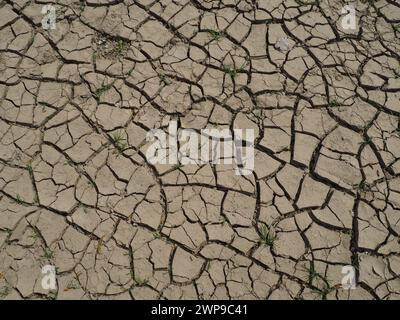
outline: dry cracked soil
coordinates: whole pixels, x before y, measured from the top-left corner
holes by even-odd
[[[342,8],[348,1],[330,0],[158,0],[65,0],[47,1],[1,0],[0,13],[0,297],[6,299],[400,299],[400,38],[400,5],[397,0],[355,1],[357,28],[344,30]],[[236,175],[233,166],[209,163],[184,165],[150,164],[145,155],[149,145],[145,134],[152,129],[166,130],[172,120],[180,127],[199,131],[205,128],[254,129],[255,171],[247,176]],[[43,29],[41,11],[44,4],[55,6],[56,29]],[[44,290],[42,266],[55,266],[57,285],[55,290]],[[353,266],[356,289],[346,290],[341,286],[343,266]]]

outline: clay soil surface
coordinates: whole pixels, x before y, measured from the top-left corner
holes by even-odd
[[[51,2],[55,9],[56,29],[43,29],[41,9],[48,1],[2,0],[0,6],[0,297],[6,299],[400,299],[400,38],[400,6],[397,0],[355,1],[357,27],[350,31],[342,27],[344,1],[334,0],[219,0],[126,0],[59,0]],[[169,123],[176,120],[179,128],[200,130],[206,128],[254,129],[255,137],[254,173],[236,176],[234,165],[205,163],[197,165],[151,164],[145,156],[150,144],[145,135],[152,129],[168,130]],[[53,291],[42,288],[42,268],[45,264],[56,267],[57,288]],[[342,289],[342,266],[354,267],[355,290]]]

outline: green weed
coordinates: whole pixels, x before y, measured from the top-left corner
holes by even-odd
[[[158,74],[158,76],[160,80],[160,84],[164,85],[162,86],[167,86],[171,84],[172,82],[167,75],[166,75],[162,72]]]
[[[145,286],[148,282],[148,280],[146,279],[142,279],[139,277],[133,277],[133,283],[131,287],[140,287]]]
[[[24,201],[24,200],[18,193],[16,196],[15,202],[20,205],[27,206],[29,205]]]
[[[114,145],[120,154],[121,153],[127,148],[127,143],[126,143],[124,138],[122,132],[119,131],[112,134],[111,137],[112,140]]]
[[[115,46],[114,51],[115,55],[119,57],[123,56],[127,49],[128,49],[129,45],[126,41],[120,40],[118,40]]]
[[[103,85],[95,90],[95,91],[94,95],[98,98],[100,98],[104,93],[108,91],[112,88],[112,84],[106,84],[108,85]]]
[[[271,233],[265,225],[262,225],[259,230],[260,234],[259,233],[259,238],[258,243],[261,245],[268,246],[272,247],[274,243],[277,239],[277,236],[272,234]]]
[[[333,100],[329,102],[329,107],[335,108],[333,107],[339,107],[340,105],[338,101],[334,100]]]
[[[326,300],[328,295],[332,292],[338,288],[338,285],[332,286],[327,278],[323,275],[317,272],[316,271],[313,265],[310,261],[310,266],[308,267],[304,267],[305,269],[308,273],[308,279],[310,283],[316,282],[315,286],[317,287],[312,291],[312,292],[318,295],[321,299],[322,300]],[[322,280],[322,286],[321,284],[320,286],[321,282]]]
[[[211,30],[207,30],[207,32],[212,40],[216,40],[216,41],[220,39],[221,35],[221,33],[217,31],[213,30],[209,29]]]
[[[54,255],[53,251],[49,248],[45,247],[47,248],[44,248],[43,253],[44,251],[43,257],[45,257],[47,259],[51,259],[55,256]]]

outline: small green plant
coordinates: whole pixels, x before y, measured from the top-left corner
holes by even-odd
[[[148,282],[147,278],[146,280],[145,278],[144,280],[139,277],[133,277],[133,283],[131,287],[140,287],[145,286]]]
[[[52,291],[48,293],[47,296],[48,300],[57,300],[58,296],[58,292],[54,291]]]
[[[43,251],[44,253],[43,257],[45,257],[47,259],[52,259],[54,257],[54,253],[53,252],[50,248],[46,247],[45,247]]]
[[[108,85],[103,85],[95,90],[95,93],[94,93],[97,98],[101,98],[99,97],[104,94],[104,93],[108,91],[112,88],[112,84],[106,84]]]
[[[239,73],[244,71],[244,66],[249,62],[246,60],[242,65],[240,68],[231,68],[230,66],[224,65],[223,67],[223,71],[230,76],[232,80],[236,78],[238,74]]]
[[[161,233],[158,231],[154,232],[153,231],[153,235],[155,239],[160,239],[161,237]]]
[[[308,281],[312,283],[312,282],[318,275],[318,274],[315,270],[313,265],[310,261],[310,265],[309,267],[305,266],[304,269],[307,271],[308,275]]]
[[[312,265],[311,261],[309,267],[305,266],[304,268],[308,273],[308,279],[311,285],[314,281],[315,283],[315,287],[312,291],[319,296],[322,300],[326,300],[328,295],[333,291],[340,287],[340,285],[336,285],[332,286],[327,278],[321,274],[317,272],[316,271],[313,264]]]
[[[176,170],[182,168],[183,166],[183,164],[179,163],[175,165],[174,165],[172,169],[172,170]]]
[[[209,35],[212,40],[216,40],[216,41],[220,39],[221,35],[221,33],[217,31],[213,30],[209,29],[211,30],[207,30],[207,31]]]
[[[18,193],[16,196],[15,202],[20,205],[26,206],[28,205],[24,200]]]
[[[223,68],[224,72],[230,76],[232,80],[236,78],[238,71],[239,70],[233,69],[232,68],[228,66],[224,66]]]
[[[340,105],[338,101],[334,100],[333,100],[329,102],[329,107],[335,108],[333,107],[339,107]]]
[[[28,172],[32,175],[33,173],[33,169],[31,165],[29,164],[27,167]]]
[[[305,269],[308,273],[309,278],[309,282],[311,283],[315,280],[321,279],[322,280],[325,282],[328,280],[319,273],[317,272],[316,271],[313,264],[310,261],[310,266],[308,267],[304,267]]]
[[[114,145],[120,154],[121,153],[127,148],[127,143],[126,143],[124,138],[122,132],[119,131],[112,134],[111,137],[112,140]]]
[[[173,32],[175,32],[173,31],[177,29],[177,28],[174,22],[170,22],[169,24],[168,22],[168,29],[169,29]]]
[[[261,245],[268,246],[272,247],[274,243],[277,239],[277,236],[272,234],[268,228],[264,225],[262,225],[259,230],[259,238],[258,243]]]
[[[167,86],[171,84],[172,83],[168,76],[166,75],[162,72],[161,71],[158,75],[158,76],[160,80],[160,84],[164,85],[162,86]]]
[[[74,289],[79,289],[80,287],[79,281],[77,279],[73,279],[70,281],[69,282],[64,290],[65,291],[71,290]]]
[[[372,142],[372,138],[371,137],[367,137],[365,140],[360,143],[360,146],[365,146],[371,143]]]
[[[16,201],[15,199],[16,203],[21,204],[23,204],[23,200],[19,194],[16,195]]]
[[[72,160],[68,159],[68,160],[64,162],[65,167],[66,165],[73,166],[73,164],[74,164]]]
[[[5,297],[9,294],[11,290],[10,287],[6,286],[2,286],[4,287],[0,288],[0,298],[4,298]]]
[[[324,284],[322,288],[318,288],[313,290],[314,293],[318,295],[321,299],[322,300],[326,300],[328,295],[336,289],[335,287],[332,287],[328,284]]]
[[[361,180],[357,186],[357,188],[358,190],[366,192],[366,191],[370,191],[371,189],[370,185],[364,180],[362,180],[362,182]]]
[[[116,55],[118,56],[122,56],[124,54],[128,47],[128,43],[122,40],[118,40],[115,46],[114,50]]]
[[[32,239],[35,240],[33,241],[37,240],[38,236],[37,232],[33,229],[33,234],[28,237]]]
[[[87,181],[87,185],[92,188],[95,188],[95,182],[93,180],[89,179]]]
[[[85,214],[88,214],[88,207],[84,204],[80,202],[79,204],[79,208],[83,208],[82,209]]]

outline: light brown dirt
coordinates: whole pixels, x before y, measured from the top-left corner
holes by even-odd
[[[62,0],[52,1],[57,11],[57,29],[43,30],[41,8],[46,1],[4,0],[0,5],[0,297],[7,299],[254,299],[400,299],[400,6],[396,0],[357,1],[358,29],[352,32],[341,30],[340,17],[343,0],[321,0],[308,4],[293,0],[238,1],[169,0],[87,1]],[[144,156],[148,146],[145,133],[152,129],[166,129],[171,120],[177,120],[180,128],[200,129],[216,127],[252,128],[256,133],[255,170],[251,176],[236,176],[232,167],[221,165],[150,165]],[[57,290],[48,292],[41,287],[41,267],[49,264],[57,267]],[[348,291],[340,287],[344,265],[355,266],[357,289]]]

